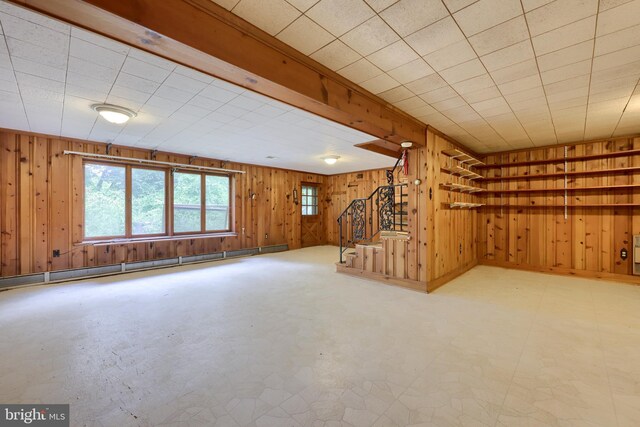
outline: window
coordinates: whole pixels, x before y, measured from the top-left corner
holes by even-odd
[[[126,236],[125,216],[126,208],[126,168],[122,166],[88,163],[84,165],[85,183],[84,193],[85,197],[84,209],[85,227],[85,237],[91,238],[121,236]]]
[[[302,185],[302,215],[318,215],[318,188],[315,186],[310,186]]]
[[[170,174],[169,169],[93,162],[84,162],[84,198],[85,238],[94,240],[110,238],[138,238],[148,236],[170,236],[176,234],[188,234],[231,231],[231,180],[229,176],[215,175],[198,172],[176,171]],[[168,223],[169,208],[173,210],[173,221]]]

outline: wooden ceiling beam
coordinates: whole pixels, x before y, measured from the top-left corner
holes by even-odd
[[[15,3],[55,18],[100,34],[246,88],[382,139],[398,143],[408,139],[419,145],[425,145],[426,125],[397,109],[306,56],[302,54],[209,0],[11,0]]]

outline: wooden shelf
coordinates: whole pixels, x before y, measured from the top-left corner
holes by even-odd
[[[483,177],[483,180],[488,181],[519,180],[517,179],[536,179],[552,177],[577,176],[575,175],[591,175],[612,174],[630,172],[640,171],[640,167],[629,167],[625,168],[618,168],[583,171],[573,171],[550,173],[531,175],[522,175],[498,177]]]
[[[448,182],[440,185],[452,191],[457,191],[465,193],[473,193],[487,191],[483,188],[478,187],[460,184],[456,183]]]
[[[449,204],[450,208],[469,208],[469,209],[473,208],[477,208],[485,205],[477,203],[476,203],[454,202]]]
[[[640,207],[640,203],[624,203],[620,204],[590,204],[576,205],[572,204],[564,205],[546,205],[542,204],[538,205],[524,205],[502,204],[504,205],[496,204],[487,204],[482,206],[496,208],[566,208],[564,207],[571,208],[627,208]]]
[[[489,194],[507,194],[530,193],[555,192],[564,192],[565,190],[569,192],[580,191],[600,191],[619,190],[640,188],[640,184],[633,184],[629,185],[622,185],[602,186],[580,187],[556,188],[527,189],[494,190],[490,189],[481,190]]]
[[[472,180],[479,179],[483,179],[483,176],[464,168],[460,166],[455,166],[451,168],[442,167],[441,170],[450,174],[455,175]]]
[[[443,150],[442,153],[457,160],[462,164],[465,164],[471,166],[475,166],[484,165],[484,163],[478,159],[475,158],[465,153],[458,149],[452,148],[453,149]]]
[[[635,150],[618,151],[614,152],[570,157],[564,158],[543,159],[508,163],[496,164],[498,163],[478,165],[478,168],[489,169],[493,169],[505,167],[525,166],[530,165],[538,164],[561,163],[565,161],[578,161],[599,159],[606,158],[622,157],[636,155],[640,155],[640,149],[633,149]]]

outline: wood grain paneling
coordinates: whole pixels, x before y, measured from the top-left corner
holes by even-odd
[[[294,187],[300,194],[301,182],[323,183],[326,176],[236,163],[223,164],[218,160],[196,159],[196,164],[244,170],[246,174],[235,175],[234,221],[236,236],[197,238],[175,240],[91,245],[81,244],[83,233],[83,204],[82,159],[77,156],[63,155],[64,150],[98,153],[106,153],[105,144],[96,143],[10,131],[0,131],[0,276],[9,276],[39,272],[206,253],[287,243],[291,249],[299,248],[301,240],[301,209],[292,201]],[[126,157],[150,158],[150,152],[146,150],[113,146],[110,154]],[[159,153],[155,160],[188,163],[189,156]],[[53,250],[60,250],[60,257],[52,257]]]
[[[636,187],[614,188],[618,186],[637,184],[640,180],[638,171],[619,173],[600,173],[596,171],[633,167],[640,164],[640,156],[636,154],[605,157],[606,153],[640,149],[640,138],[620,138],[567,146],[567,158],[581,156],[581,160],[567,162],[567,186],[570,190],[567,194],[568,207],[566,220],[563,206],[564,200],[564,161],[549,161],[564,158],[564,146],[521,151],[487,156],[485,162],[504,166],[485,170],[486,176],[531,176],[527,179],[489,180],[486,187],[490,190],[511,189],[528,191],[503,194],[489,193],[479,198],[490,205],[514,204],[520,207],[485,207],[480,210],[478,257],[481,263],[541,271],[577,274],[588,277],[608,278],[632,275],[632,260],[621,260],[620,250],[624,248],[631,253],[632,234],[640,234],[639,208],[619,205],[638,203],[640,199],[640,189]],[[550,160],[545,163],[525,163],[540,160]],[[575,172],[597,172],[581,176]],[[558,172],[560,176],[547,176]],[[611,206],[594,207],[603,204]]]

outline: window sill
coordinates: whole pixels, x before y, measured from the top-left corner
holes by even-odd
[[[222,232],[220,233],[198,234],[177,235],[135,238],[107,239],[109,240],[90,240],[77,243],[75,245],[98,246],[124,244],[143,243],[169,241],[186,240],[196,239],[215,238],[235,237],[239,235],[235,232]]]

